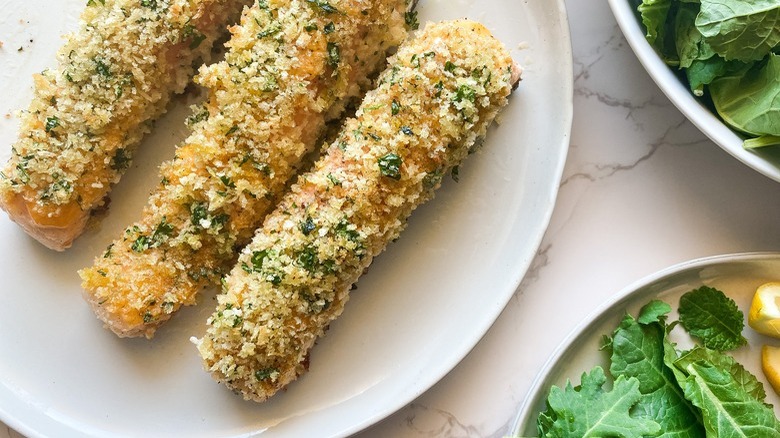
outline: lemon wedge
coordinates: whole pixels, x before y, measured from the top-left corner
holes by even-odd
[[[764,345],[762,348],[762,368],[765,375],[771,386],[773,387],[774,391],[780,395],[780,348]]]
[[[754,295],[749,313],[748,324],[759,333],[778,338],[780,338],[780,282],[769,282],[758,287]],[[777,367],[780,368],[780,360]]]

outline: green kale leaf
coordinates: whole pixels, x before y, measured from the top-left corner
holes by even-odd
[[[661,427],[664,437],[686,438],[690,437],[705,438],[705,433],[697,409],[687,401],[668,362],[676,359],[676,352],[673,345],[668,341],[665,320],[671,308],[668,304],[655,299],[643,307],[636,320],[627,314],[612,335],[610,372],[615,377],[636,378],[639,382],[639,390],[642,395],[639,401],[631,410],[632,417],[648,419],[657,422]]]
[[[732,356],[704,347],[699,346],[681,354],[674,364],[676,368],[684,370],[688,365],[699,362],[710,364],[715,367],[726,370],[734,379],[736,383],[742,390],[755,399],[763,401],[766,395],[763,385],[748,371],[740,364],[734,360]]]
[[[643,0],[638,7],[642,21],[646,29],[646,38],[651,45],[655,45],[658,40],[664,36],[663,28],[670,10],[672,4],[672,0]]]
[[[737,130],[757,136],[765,135],[780,136],[780,55],[770,54],[766,62],[757,63],[751,68],[744,68],[732,74],[715,79],[710,86],[710,93],[716,109],[721,118]]]
[[[730,350],[746,344],[747,340],[741,334],[744,327],[743,313],[739,310],[735,303],[722,292],[713,288],[703,286],[681,296],[678,309],[681,325],[693,336],[701,340],[704,346],[718,350]]]
[[[775,48],[780,42],[780,2],[772,0],[701,0],[701,10],[696,19],[696,25],[713,49],[727,60],[735,59],[745,62],[761,60]]]
[[[683,72],[687,78],[691,92],[698,97],[710,97],[720,118],[732,129],[745,134],[744,148],[754,148],[779,144],[775,137],[780,137],[780,76],[774,59],[780,55],[780,0],[629,0],[635,5],[646,32],[646,39],[666,64]]]
[[[780,437],[780,423],[774,414],[772,407],[764,402],[765,392],[760,382],[731,357],[722,353],[702,347],[697,347],[681,356],[674,364],[680,371],[679,376],[684,376],[679,382],[683,387],[686,397],[702,411],[704,425],[708,436],[719,437],[755,437],[776,438]]]
[[[539,416],[538,426],[540,437],[555,438],[581,437],[586,438],[617,436],[627,438],[640,438],[648,435],[653,436],[660,432],[660,425],[652,420],[631,417],[628,412],[640,400],[639,381],[635,378],[617,377],[611,391],[605,391],[603,387],[607,380],[603,368],[595,367],[588,373],[583,373],[580,386],[574,388],[569,381],[564,389],[553,386],[547,399],[548,409]]]
[[[652,45],[667,64],[674,65],[678,62],[677,55],[675,50],[674,25],[674,19],[678,3],[671,0],[643,0],[637,7],[640,14],[642,22],[646,30],[646,40]]]
[[[682,3],[677,10],[675,18],[675,44],[680,62],[678,67],[683,68],[689,68],[693,62],[697,60],[701,61],[709,59],[716,55],[715,51],[707,42],[702,34],[696,26],[695,22],[699,9],[699,5],[694,3]]]
[[[669,304],[660,300],[652,300],[641,308],[636,320],[641,324],[645,325],[655,323],[665,324],[666,317],[672,310]]]
[[[685,70],[693,95],[700,96],[704,96],[704,86],[710,84],[716,79],[720,77],[744,70],[749,65],[738,61],[728,61],[717,55],[705,59],[696,59],[692,61],[690,67]]]

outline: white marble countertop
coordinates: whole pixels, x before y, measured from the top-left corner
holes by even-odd
[[[358,435],[368,437],[501,437],[507,433],[517,410],[538,371],[564,337],[603,301],[625,286],[660,269],[685,260],[724,253],[780,249],[780,229],[775,228],[780,211],[780,185],[751,170],[718,148],[681,115],[649,78],[626,43],[605,1],[567,0],[573,42],[574,62],[574,120],[571,145],[552,220],[530,271],[498,320],[472,352],[444,379],[405,408]],[[0,438],[21,437],[0,422]]]

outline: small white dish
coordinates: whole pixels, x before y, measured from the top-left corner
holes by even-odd
[[[573,330],[556,350],[537,376],[519,411],[511,431],[511,436],[538,437],[536,422],[538,414],[546,408],[546,399],[552,385],[563,387],[568,380],[577,385],[583,372],[590,370],[598,364],[605,370],[609,368],[606,354],[598,349],[603,335],[610,335],[627,312],[635,316],[640,308],[652,299],[660,299],[671,305],[673,310],[668,321],[678,320],[677,309],[680,295],[704,285],[719,289],[734,300],[746,318],[756,288],[767,281],[780,281],[780,253],[740,253],[703,258],[681,263],[657,272],[627,287],[606,302]],[[748,345],[727,353],[733,356],[763,383],[767,393],[767,402],[774,405],[776,414],[780,415],[780,398],[768,384],[761,369],[761,346],[766,343],[777,345],[779,340],[761,335],[749,328],[746,324],[743,334],[748,340]],[[679,337],[675,340],[682,349],[689,342],[690,338]]]

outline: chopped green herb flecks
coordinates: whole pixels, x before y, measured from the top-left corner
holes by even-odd
[[[210,114],[206,108],[200,108],[186,119],[186,124],[190,127],[197,123],[208,119]]]
[[[405,22],[408,28],[412,30],[417,30],[419,27],[418,12],[416,11],[410,11],[405,13]]]
[[[313,245],[309,245],[299,252],[296,260],[298,265],[308,271],[313,272],[317,266],[318,258],[316,249]]]
[[[173,225],[167,222],[166,218],[163,218],[160,223],[156,226],[151,235],[141,235],[137,237],[131,246],[131,249],[136,252],[142,252],[150,248],[158,247],[170,238],[175,228]]]
[[[340,62],[341,58],[340,57],[340,50],[337,44],[332,42],[328,42],[327,44],[328,64],[332,67],[336,68]]]
[[[53,117],[49,117],[46,119],[45,128],[45,132],[49,133],[50,132],[54,129],[60,126],[60,120],[55,116],[51,116]]]
[[[400,111],[401,106],[398,102],[397,100],[393,100],[391,104],[391,114],[393,115],[397,115]]]
[[[103,254],[103,258],[109,258],[112,256],[112,252],[114,244],[115,243],[110,243],[112,244],[109,244]]]
[[[269,251],[267,250],[253,251],[250,260],[251,265],[248,272],[261,272],[266,261],[269,257]]]
[[[110,165],[113,170],[121,171],[126,169],[130,166],[131,158],[126,149],[122,148],[118,148],[115,153],[111,160]]]
[[[94,58],[95,66],[95,70],[99,75],[105,79],[109,79],[113,76],[110,70],[110,68],[106,61],[99,57]]]
[[[115,88],[115,95],[117,99],[121,97],[124,93],[124,89],[128,86],[134,86],[133,77],[132,71],[124,74],[116,84],[114,88]]]
[[[300,224],[300,228],[301,232],[305,235],[309,235],[316,227],[311,216],[308,216],[305,221],[304,221]]]
[[[272,368],[265,368],[255,372],[255,378],[258,380],[265,380],[273,378],[273,376],[279,373],[278,369]]]
[[[190,205],[190,223],[197,229],[207,229],[218,230],[225,226],[229,220],[229,215],[224,213],[214,214],[209,211],[205,203],[200,202],[196,202]]]
[[[435,92],[436,90],[435,97],[441,97],[441,96],[443,89],[443,83],[444,82],[440,81],[434,86]]]
[[[378,163],[379,168],[382,175],[390,178],[396,180],[400,180],[401,176],[400,172],[400,168],[402,164],[402,160],[401,157],[394,153],[389,153],[379,158]]]
[[[335,186],[339,186],[341,185],[341,181],[332,174],[330,173],[328,173],[327,177],[330,182]]]
[[[476,90],[469,86],[464,84],[464,85],[459,86],[453,99],[455,102],[459,102],[468,101],[474,104],[476,97]]]
[[[276,272],[270,272],[265,275],[266,282],[267,281],[272,284],[272,285],[277,286],[283,281],[282,275]]]
[[[443,173],[442,169],[436,169],[435,171],[426,173],[424,177],[422,182],[423,186],[427,191],[434,188],[441,182],[443,177]]]
[[[232,180],[229,176],[223,174],[218,176],[221,182],[228,188],[236,188],[235,182],[233,181]]]
[[[349,221],[345,218],[340,220],[335,228],[336,234],[356,243],[360,236],[356,229],[350,226]]]
[[[418,54],[413,54],[410,59],[410,64],[415,68],[419,68],[420,66],[420,61],[417,55]]]
[[[326,0],[306,0],[309,4],[318,9],[325,14],[329,14],[338,12],[338,10],[334,7]]]
[[[254,273],[259,274],[261,278],[275,286],[281,284],[284,273],[276,269],[269,265],[276,256],[266,249],[259,251],[253,251],[248,264],[245,262],[241,263],[241,269],[250,274]]]
[[[191,214],[191,223],[196,226],[201,226],[202,221],[208,218],[208,211],[204,203],[193,203],[190,208]]]
[[[150,247],[149,240],[148,236],[141,235],[136,239],[131,246],[132,250],[139,253],[144,251]]]
[[[263,30],[256,35],[260,39],[271,36],[275,35],[281,31],[281,26],[278,22],[274,22],[268,26]]]
[[[154,10],[157,10],[158,6],[157,0],[141,0],[141,6]]]
[[[73,191],[73,186],[69,181],[62,179],[60,175],[55,173],[51,176],[56,180],[47,187],[39,197],[39,199],[43,201],[57,198],[63,196],[65,196]]]

